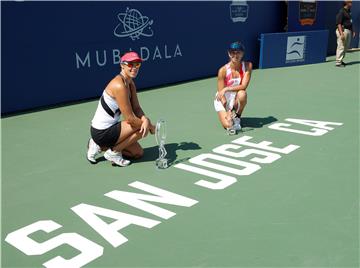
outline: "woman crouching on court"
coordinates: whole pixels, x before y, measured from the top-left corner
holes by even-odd
[[[228,51],[230,61],[218,70],[218,87],[214,102],[214,106],[223,127],[227,129],[229,134],[235,134],[237,130],[241,130],[241,123],[240,119],[247,102],[247,95],[246,90],[249,84],[251,76],[252,66],[252,62],[244,62],[243,60],[245,49],[241,42],[235,42],[230,44]]]
[[[138,140],[147,136],[148,132],[154,134],[155,128],[151,123],[149,118],[146,117],[139,103],[135,84],[133,80],[137,75],[142,62],[142,60],[136,52],[128,52],[121,57],[121,72],[112,79],[106,87],[99,101],[96,112],[92,120],[90,129],[91,135],[88,145],[87,159],[94,164],[97,162],[96,157],[100,152],[106,150],[103,156],[115,166],[128,166],[131,162],[123,158],[123,156],[136,159],[142,157],[144,152],[138,141]],[[120,114],[123,114],[124,120],[120,121]]]

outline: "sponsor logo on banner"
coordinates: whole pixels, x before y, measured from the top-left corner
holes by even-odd
[[[114,30],[114,35],[118,37],[129,37],[133,40],[139,39],[141,35],[142,36],[151,37],[153,36],[153,31],[150,26],[153,24],[153,20],[150,20],[147,16],[143,16],[139,11],[135,9],[131,9],[127,8],[126,13],[119,13],[117,16],[120,22]]]
[[[313,25],[316,19],[317,5],[316,1],[310,0],[302,0],[304,1],[299,1],[299,20],[301,25]]]
[[[128,51],[134,51],[138,52],[144,61],[169,60],[174,58],[183,56],[179,43],[168,44],[161,42],[161,43],[149,46],[143,44],[137,46],[136,43],[133,47],[124,48],[100,49],[84,51],[79,52],[75,50],[75,61],[76,69],[99,67],[104,67],[110,64],[116,65],[120,64],[121,55]],[[153,38],[154,34],[152,27],[155,21],[147,16],[143,16],[139,10],[127,7],[125,12],[121,12],[117,14],[117,20],[118,22],[113,31],[114,36],[120,38],[129,38],[134,42],[138,41],[141,37]],[[165,37],[160,41],[166,41]]]
[[[306,40],[306,36],[289,36],[287,39],[286,61],[286,63],[301,62],[305,61]]]
[[[230,17],[233,22],[244,22],[247,20],[249,11],[249,6],[247,3],[247,1],[238,1],[234,0],[230,5]]]

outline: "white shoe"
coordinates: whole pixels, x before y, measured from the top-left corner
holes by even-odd
[[[97,155],[101,152],[101,148],[94,142],[92,138],[90,140],[89,138],[88,145],[87,158],[90,163],[95,164],[97,163],[96,159],[95,159]]]
[[[123,158],[121,153],[119,152],[111,151],[113,150],[109,149],[104,153],[105,160],[106,159],[111,162],[113,166],[119,166],[124,167],[130,165],[131,162],[130,161]]]
[[[242,129],[241,124],[241,119],[239,117],[235,117],[233,121],[234,122],[234,126],[232,127],[236,130],[234,131],[240,131]]]

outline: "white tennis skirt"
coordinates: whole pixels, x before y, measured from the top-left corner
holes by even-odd
[[[223,111],[228,111],[233,109],[235,103],[236,93],[237,92],[225,92],[224,97],[225,95],[226,101],[226,106],[225,108],[221,101],[217,100],[216,97],[218,93],[216,93],[214,101],[214,107],[216,112]]]

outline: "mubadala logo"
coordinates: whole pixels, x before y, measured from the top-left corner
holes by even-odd
[[[286,63],[293,62],[300,62],[305,60],[306,37],[306,36],[289,36],[287,40],[286,62]]]
[[[118,37],[129,37],[133,40],[139,39],[141,36],[152,37],[154,33],[151,27],[152,23],[153,25],[153,20],[150,20],[147,16],[143,16],[138,10],[134,9],[127,8],[125,13],[119,13],[117,16],[120,22],[114,29],[114,35]]]
[[[151,42],[151,44],[142,43],[142,46],[135,45],[127,48],[122,47],[121,50],[117,48],[110,48],[106,45],[101,48],[89,50],[82,48],[75,52],[75,63],[76,69],[90,68],[95,67],[105,67],[110,64],[116,65],[120,64],[120,59],[122,54],[128,51],[134,51],[138,52],[144,61],[171,60],[177,57],[181,57],[183,56],[180,45],[178,42],[169,44],[162,40],[167,38],[157,37],[158,41],[156,45]],[[126,12],[117,14],[117,18],[121,22],[114,28],[113,33],[116,37],[128,37],[134,41],[140,39],[141,36],[152,37],[154,33],[151,27],[153,24],[153,20],[148,17],[141,14],[139,10],[127,7]]]
[[[101,49],[93,51],[89,51],[75,52],[76,69],[96,67],[103,67],[109,64],[118,65],[120,64],[121,55],[125,52],[134,50],[130,48],[120,52],[120,49]],[[179,44],[164,44],[148,47],[144,46],[134,49],[140,54],[141,58],[145,61],[168,60],[178,57],[183,57],[181,49]]]

